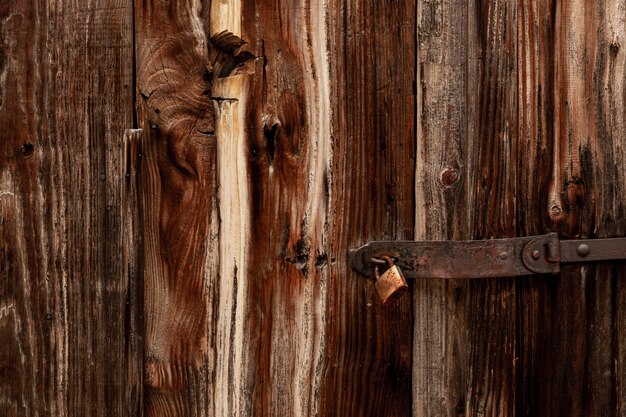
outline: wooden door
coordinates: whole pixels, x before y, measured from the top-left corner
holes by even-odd
[[[554,231],[564,238],[606,237],[623,236],[626,163],[624,152],[624,55],[625,5],[623,1],[563,1],[421,2],[418,6],[418,115],[416,239],[483,239],[541,234]],[[605,263],[593,265],[564,267],[560,275],[443,283],[417,281],[414,289],[415,313],[413,414],[418,415],[598,416],[625,415],[624,355],[626,343],[624,297],[624,263]]]
[[[626,236],[624,127],[626,5],[623,0],[502,1],[430,0],[371,1],[133,0],[69,1],[17,0],[0,7],[0,416],[626,416],[626,295],[624,262],[567,266],[560,275],[465,281],[414,280],[409,294],[388,309],[381,306],[371,281],[349,269],[347,251],[370,240],[490,239],[556,232],[566,238]]]

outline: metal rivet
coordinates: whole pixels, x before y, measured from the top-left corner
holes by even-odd
[[[502,252],[500,255],[500,259],[505,260],[508,258],[508,253],[506,252]]]
[[[541,254],[539,250],[534,250],[532,253],[532,255],[533,259],[538,260],[540,258]]]
[[[582,257],[586,257],[590,253],[590,249],[588,245],[586,244],[579,244],[576,250],[578,255]]]

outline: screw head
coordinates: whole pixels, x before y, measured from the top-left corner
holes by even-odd
[[[539,260],[539,259],[541,255],[540,251],[538,250],[534,250],[532,253],[532,255],[533,259],[538,260]]]
[[[508,257],[508,253],[506,252],[502,252],[500,255],[500,259],[502,260],[506,260]]]
[[[576,250],[578,255],[582,257],[585,257],[589,255],[590,251],[590,247],[586,244],[583,243],[583,244],[578,245],[577,249]]]

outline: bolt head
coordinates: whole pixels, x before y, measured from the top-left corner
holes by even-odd
[[[532,255],[533,259],[538,260],[539,260],[539,259],[541,255],[540,251],[538,250],[534,250],[532,253]]]
[[[590,251],[590,247],[586,244],[579,244],[576,250],[578,255],[582,257],[585,257],[589,255]]]

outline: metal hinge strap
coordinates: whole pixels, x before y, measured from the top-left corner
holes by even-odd
[[[626,259],[626,238],[591,239],[581,240],[560,240],[555,232],[545,235],[516,238],[473,241],[373,241],[359,248],[350,250],[350,261],[352,268],[371,277],[373,270],[372,260],[385,256],[393,257],[397,265],[407,278],[479,278],[516,276],[543,273],[559,273],[561,263],[602,261]]]

